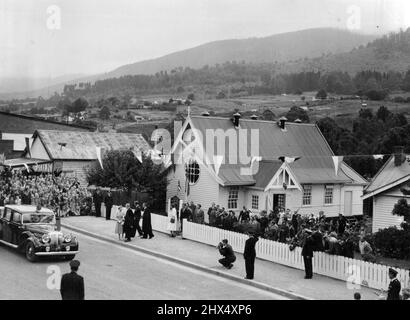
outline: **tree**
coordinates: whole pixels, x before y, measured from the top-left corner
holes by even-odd
[[[128,192],[135,190],[139,192],[148,192],[159,195],[166,192],[167,181],[166,172],[161,165],[155,164],[150,157],[142,153],[142,163],[135,157],[132,151],[128,150],[112,150],[107,152],[102,161],[104,170],[99,165],[88,170],[87,175],[88,182],[98,186],[116,188],[124,190]]]
[[[373,114],[371,109],[365,108],[361,108],[363,109],[360,109],[359,113],[359,117],[365,119],[371,119],[373,118]]]
[[[286,117],[287,119],[292,122],[296,120],[296,119],[300,119],[303,122],[309,122],[309,117],[306,111],[303,109],[297,106],[294,106],[287,112]]]
[[[394,206],[393,211],[392,209],[392,214],[395,215],[403,217],[405,222],[408,223],[410,223],[410,205],[408,204],[406,199],[402,198],[403,199],[399,199],[397,203]]]
[[[391,114],[391,112],[384,106],[380,106],[378,110],[376,115],[377,119],[382,120],[380,121],[386,122],[386,121]]]
[[[263,111],[262,116],[262,120],[273,121],[275,120],[275,115],[271,110],[267,109]]]
[[[323,89],[321,89],[317,92],[316,97],[318,99],[326,99],[327,97],[327,92]]]
[[[110,108],[109,110],[108,106],[105,106],[101,108],[100,113],[100,115],[99,113],[101,119],[108,120],[110,117]]]
[[[79,97],[81,98],[76,99],[73,103],[71,109],[72,110],[68,112],[70,112],[79,113],[77,112],[85,111],[86,109],[89,105],[88,101],[86,99]]]
[[[191,101],[195,100],[195,96],[194,93],[190,93],[189,95],[188,93],[187,99],[191,100]]]

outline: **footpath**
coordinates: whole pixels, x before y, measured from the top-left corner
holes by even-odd
[[[334,300],[353,300],[353,294],[358,291],[364,300],[377,300],[374,290],[363,286],[358,289],[349,288],[347,282],[315,274],[313,279],[304,279],[304,271],[292,268],[260,259],[255,260],[255,280],[245,280],[245,264],[242,254],[236,253],[237,259],[232,269],[228,270],[221,266],[218,261],[221,257],[216,247],[189,240],[183,239],[179,236],[174,238],[164,233],[154,231],[155,238],[149,239],[141,239],[137,237],[126,243],[118,240],[118,236],[114,234],[115,226],[115,220],[107,221],[103,218],[97,218],[93,216],[82,216],[80,217],[70,217],[62,218],[61,223],[62,227],[68,229],[77,234],[84,234],[98,239],[103,240],[162,258],[190,267],[262,289],[283,295],[288,298],[293,299]]]

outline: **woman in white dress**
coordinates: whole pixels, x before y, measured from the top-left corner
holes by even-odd
[[[117,210],[116,215],[116,220],[115,233],[118,234],[119,239],[120,241],[123,237],[123,226],[124,224],[125,212],[124,208],[120,205]]]
[[[177,226],[177,211],[174,205],[172,205],[171,208],[168,213],[168,225],[167,230],[170,231],[171,238],[176,236]]]

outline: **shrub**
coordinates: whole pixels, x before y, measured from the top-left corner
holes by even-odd
[[[380,230],[373,235],[373,241],[378,253],[382,255],[382,256],[399,259],[406,259],[410,258],[410,232],[407,230],[399,229],[396,227],[391,227]]]
[[[397,96],[393,98],[393,101],[397,103],[404,103],[406,100],[401,96]]]

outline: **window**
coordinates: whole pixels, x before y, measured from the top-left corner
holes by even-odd
[[[200,171],[199,165],[195,160],[191,159],[185,165],[185,171],[186,177],[189,183],[191,184],[195,184],[197,181],[199,177]]]
[[[11,217],[11,210],[8,208],[6,208],[5,211],[5,217],[4,215],[5,220],[10,221]]]
[[[13,214],[13,216],[12,221],[16,223],[21,223],[21,214],[18,212],[14,211]]]
[[[324,203],[325,204],[332,204],[333,202],[333,185],[325,185]]]
[[[238,207],[238,203],[237,205],[238,199],[238,194],[239,188],[237,187],[231,187],[229,191],[228,202],[228,209],[237,209]]]
[[[310,185],[304,185],[303,188],[303,200],[302,204],[305,205],[311,205],[312,195],[312,186]]]
[[[252,195],[252,209],[259,209],[259,196],[257,195]]]

